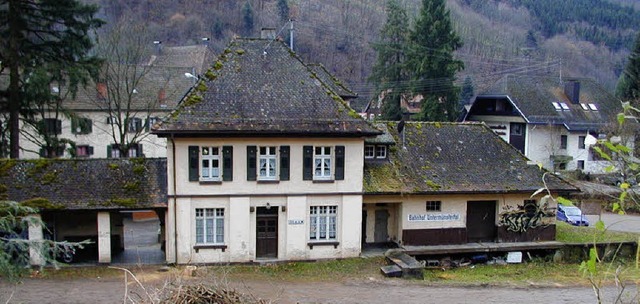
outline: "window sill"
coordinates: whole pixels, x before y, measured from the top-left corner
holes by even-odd
[[[316,241],[312,242],[308,242],[307,244],[311,250],[315,246],[333,246],[335,250],[340,243],[336,241],[327,242],[321,241]]]
[[[200,179],[199,184],[204,185],[211,185],[222,184],[222,181],[216,180],[201,180]]]
[[[313,183],[333,183],[336,181],[331,179],[325,180],[315,180],[314,178]]]
[[[260,184],[277,184],[281,181],[277,180],[258,180],[257,183]]]
[[[227,245],[196,245],[192,248],[195,249],[195,252],[198,253],[200,249],[221,249],[223,253],[224,252],[226,251]]]

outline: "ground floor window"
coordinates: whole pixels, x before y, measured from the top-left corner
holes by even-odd
[[[196,211],[195,221],[196,229],[196,244],[224,244],[224,208],[197,208]]]
[[[320,241],[331,240],[336,240],[336,236],[337,210],[337,206],[310,206],[310,240]]]

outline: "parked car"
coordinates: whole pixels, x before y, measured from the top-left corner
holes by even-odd
[[[578,207],[565,205],[562,204],[558,204],[557,213],[557,220],[563,221],[576,226],[589,226],[589,222],[587,218],[583,215],[581,211]]]

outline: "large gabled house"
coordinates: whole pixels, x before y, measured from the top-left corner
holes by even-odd
[[[151,131],[168,142],[168,210],[166,255],[168,263],[195,263],[245,262],[264,259],[281,260],[303,260],[359,256],[361,219],[364,138],[382,133],[365,121],[337,94],[284,44],[273,39],[234,39],[201,81],[170,116]]]
[[[48,136],[71,140],[74,144],[64,144],[48,151],[41,147],[42,138],[37,135],[38,131],[29,124],[21,123],[21,147],[20,158],[56,157],[101,158],[118,158],[123,156],[118,146],[124,143],[130,143],[126,150],[127,157],[166,157],[166,140],[153,136],[149,136],[149,127],[177,107],[177,102],[187,94],[205,67],[211,65],[212,55],[208,45],[193,45],[159,48],[144,62],[134,66],[121,67],[122,72],[110,74],[110,81],[91,81],[85,86],[80,88],[74,97],[67,93],[65,88],[52,84],[51,91],[66,96],[59,109],[52,108],[44,111],[44,117],[38,117],[44,126]],[[123,129],[124,141],[119,138],[120,133],[119,128]]]
[[[404,246],[421,246],[463,244],[477,242],[526,242],[555,240],[555,199],[543,197],[550,193],[553,197],[579,191],[576,187],[528,162],[524,156],[497,136],[486,125],[479,123],[466,123],[388,122],[377,124],[385,133],[376,137],[365,140],[364,198],[362,239],[364,243],[384,243],[391,242]],[[546,187],[547,191],[536,194],[538,190]]]
[[[579,170],[589,173],[604,173],[603,169],[611,164],[601,159],[590,147],[598,138],[606,137],[608,128],[615,122],[616,115],[622,112],[622,103],[592,79],[507,75],[490,88],[477,95],[464,118],[465,121],[481,121],[485,123],[499,135],[533,161],[542,165],[550,170]],[[625,140],[628,145],[633,146],[633,135]]]

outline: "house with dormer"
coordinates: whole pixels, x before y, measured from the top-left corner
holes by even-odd
[[[507,75],[490,88],[477,95],[465,116],[463,121],[480,121],[485,123],[497,134],[534,162],[540,164],[550,170],[580,170],[587,173],[604,173],[604,168],[612,164],[602,159],[590,147],[598,139],[607,138],[617,114],[622,112],[622,103],[593,79]],[[630,135],[625,141],[628,146],[633,147],[633,139]]]
[[[382,133],[366,122],[321,78],[282,42],[271,39],[238,39],[233,41],[174,112],[151,131],[158,136],[167,140],[168,182],[168,197],[166,259],[173,264],[245,262],[260,260],[305,260],[354,257],[360,254],[361,238],[362,188],[365,138]]]

